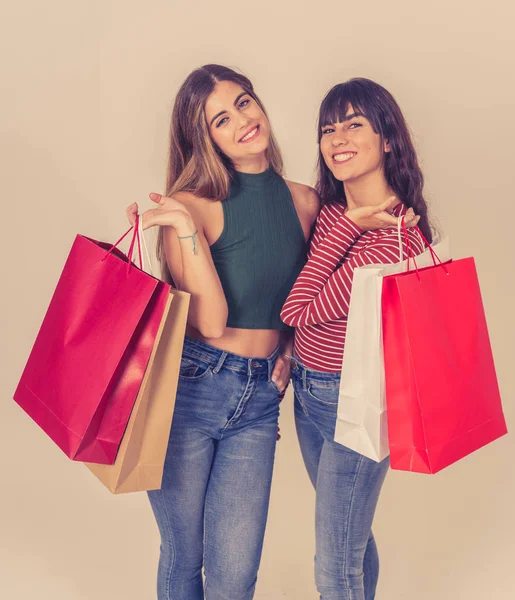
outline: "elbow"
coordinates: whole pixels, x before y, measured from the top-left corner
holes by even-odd
[[[225,333],[228,316],[228,311],[226,306],[219,315],[211,315],[210,318],[200,323],[198,329],[203,337],[211,339],[220,339]]]
[[[217,339],[221,338],[224,334],[225,330],[225,326],[212,324],[207,324],[199,328],[200,333],[204,338],[213,339]]]
[[[291,327],[295,326],[294,320],[290,317],[288,317],[286,311],[283,309],[280,314],[280,318],[283,323]]]

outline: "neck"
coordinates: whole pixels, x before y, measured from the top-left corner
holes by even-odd
[[[253,157],[249,157],[248,159],[234,163],[234,167],[236,171],[244,173],[254,174],[261,173],[265,171],[269,168],[269,162],[264,152],[261,154]]]
[[[344,188],[347,205],[349,210],[365,206],[374,206],[380,204],[390,197],[395,195],[395,193],[385,180],[384,173],[382,171],[370,173],[357,179],[344,182]]]

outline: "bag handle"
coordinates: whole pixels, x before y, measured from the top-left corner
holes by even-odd
[[[140,261],[142,264],[142,269],[148,272],[153,276],[152,264],[149,252],[144,233],[143,226],[143,220],[139,214],[137,219],[138,231],[138,242],[141,253],[141,249],[140,243],[142,245],[144,250],[144,254],[143,259],[146,257],[147,265],[145,265],[144,260],[142,262],[140,253]]]
[[[148,269],[151,275],[153,275],[150,257],[148,249],[143,231],[141,215],[136,215],[136,220],[133,226],[130,227],[106,252],[101,261],[105,261],[109,255],[113,252],[132,230],[133,234],[127,255],[128,261],[127,270],[127,274],[129,273],[133,265],[133,254],[137,241],[138,250],[138,254],[140,269],[144,271]],[[142,251],[143,246],[148,263],[148,267],[145,266]]]
[[[421,281],[413,247],[410,240],[408,230],[405,223],[405,215],[398,217],[398,236],[400,256],[400,263],[403,259],[403,249],[401,237],[401,230],[408,250],[407,263],[407,268],[406,272],[410,272],[410,261],[412,258],[418,281]],[[434,264],[434,266],[442,266],[448,276],[449,272],[442,260],[440,259],[435,251],[418,226],[413,229],[415,229],[429,250]]]

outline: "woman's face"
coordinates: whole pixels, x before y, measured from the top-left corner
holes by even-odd
[[[214,92],[209,96],[205,106],[205,115],[212,140],[225,155],[231,159],[235,167],[255,162],[256,158],[262,158],[269,145],[270,127],[268,119],[256,101],[238,85],[229,81],[217,82]]]
[[[383,153],[391,151],[387,141],[382,141],[381,136],[375,132],[371,124],[366,117],[354,111],[353,107],[349,106],[343,121],[322,126],[321,131],[320,150],[327,166],[338,181],[347,182],[356,180],[371,173],[383,170]]]

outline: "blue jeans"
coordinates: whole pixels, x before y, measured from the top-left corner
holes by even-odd
[[[335,442],[334,438],[340,378],[340,373],[325,373],[306,368],[296,357],[292,362],[292,377],[295,394],[295,421],[302,454],[309,476],[316,490],[316,514],[315,518],[316,538],[315,579],[321,600],[374,600],[379,571],[378,554],[371,527],[380,491],[389,466],[389,459],[377,463]]]
[[[241,357],[187,337],[184,344],[175,409],[161,489],[148,493],[161,535],[161,548],[158,575],[158,600],[249,600],[253,598],[262,549],[268,510],[279,415],[279,390],[271,380],[277,349],[269,358],[253,359]],[[205,590],[202,583],[202,566],[205,574]]]

